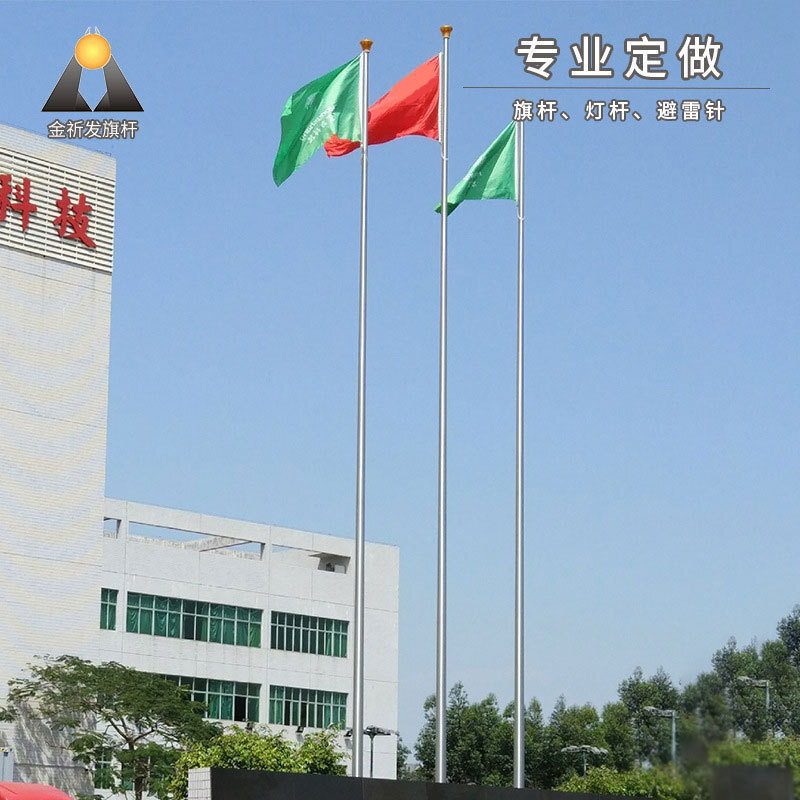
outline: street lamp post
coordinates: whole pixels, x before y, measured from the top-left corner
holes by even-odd
[[[741,684],[765,689],[765,700],[767,725],[769,731],[769,719],[770,697],[770,681],[767,679],[755,679],[748,676],[738,676],[737,679]]]
[[[736,680],[745,685],[766,689],[765,690],[766,710],[767,714],[769,713],[770,699],[770,681],[767,679],[754,679],[748,676],[738,676]]]
[[[561,753],[582,753],[583,769],[583,775],[587,775],[587,754],[604,755],[608,753],[608,750],[590,745],[570,745],[560,749]]]
[[[386,736],[398,733],[396,731],[383,728],[372,725],[365,728],[363,732],[370,740],[370,778],[373,778],[374,756],[374,738],[377,736]]]
[[[645,706],[644,711],[659,717],[671,718],[671,754],[673,766],[677,764],[677,751],[676,722],[677,712],[673,709],[661,709],[651,706]]]

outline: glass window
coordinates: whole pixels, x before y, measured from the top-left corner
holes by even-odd
[[[139,611],[139,633],[152,634],[153,613],[152,609],[140,608]]]
[[[94,781],[94,788],[99,789],[112,789],[114,785],[114,780],[112,762],[112,752],[110,748],[103,748],[98,752],[98,757],[94,763],[93,777]]]
[[[167,611],[158,609],[154,611],[153,628],[154,635],[161,636],[167,636]]]
[[[248,645],[248,636],[249,622],[237,621],[236,626],[236,645]]]
[[[100,629],[116,630],[116,608],[117,604],[118,590],[113,589],[101,588],[101,602]]]
[[[209,627],[209,642],[221,643],[222,639],[222,628],[221,607],[212,605]],[[218,614],[214,609],[219,609]]]
[[[177,598],[172,598],[129,592],[125,626],[128,632],[253,647],[261,647],[262,610]],[[116,590],[101,589],[101,627],[115,628],[116,623]]]
[[[220,694],[209,694],[209,699],[208,703],[209,707],[208,712],[208,717],[212,719],[220,719]]]
[[[291,725],[301,725],[322,728],[333,724],[345,726],[345,717],[347,698],[347,693],[330,692],[292,687],[270,686],[269,720],[270,724]]]
[[[271,647],[277,649],[331,656],[347,657],[347,645],[348,621],[273,611],[271,617],[270,635]]]
[[[126,617],[126,631],[137,633],[139,629],[138,626],[138,612],[139,614],[138,604],[139,594],[128,593],[128,599]]]
[[[207,705],[206,717],[211,719],[237,721],[259,721],[259,710],[260,684],[254,684],[181,676],[162,676],[187,688],[193,700]]]
[[[180,638],[181,616],[179,612],[174,612],[171,607],[167,617],[167,636],[171,638]]]

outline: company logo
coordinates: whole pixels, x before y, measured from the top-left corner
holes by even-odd
[[[99,32],[96,26],[94,34],[89,27],[76,44],[73,56],[42,109],[43,112],[83,112],[92,110],[80,92],[80,83],[83,68],[93,70],[102,68],[105,80],[106,92],[94,109],[95,112],[142,112],[142,107],[114,58],[108,41]]]

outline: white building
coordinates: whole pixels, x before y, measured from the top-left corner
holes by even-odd
[[[0,706],[10,678],[22,675],[34,655],[69,653],[96,661],[113,660],[139,669],[178,678],[209,706],[209,717],[223,721],[267,723],[296,741],[307,730],[338,723],[346,730],[352,719],[353,540],[105,498],[106,421],[116,162],[107,156],[0,125],[0,613]],[[366,545],[365,724],[397,729],[398,633],[398,550],[390,545]],[[89,775],[55,747],[49,731],[18,723],[0,726],[0,745],[13,748],[15,780],[49,782],[72,792],[88,790]],[[375,738],[375,777],[395,776],[396,736]]]

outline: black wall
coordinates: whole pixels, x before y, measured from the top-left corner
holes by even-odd
[[[793,800],[793,775],[790,769],[775,767],[754,767],[738,765],[717,767],[714,771],[712,786],[712,800]]]
[[[358,779],[343,777],[211,768],[211,800],[509,800],[620,800],[606,796],[526,789],[520,790],[448,784],[435,784],[412,781],[399,781],[372,779]]]

